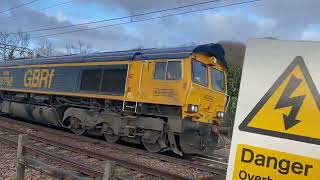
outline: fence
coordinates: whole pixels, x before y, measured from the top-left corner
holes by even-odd
[[[80,173],[74,171],[64,170],[65,169],[55,167],[38,160],[28,155],[28,150],[29,146],[26,146],[25,142],[27,138],[27,135],[19,135],[18,142],[17,157],[16,176],[16,180],[24,180],[25,174],[25,168],[27,167],[47,174],[53,177],[61,179],[76,180],[92,180],[92,178],[85,177],[80,175]],[[109,180],[113,178],[114,176],[114,163],[109,161],[107,161],[105,165],[103,177],[103,180]]]

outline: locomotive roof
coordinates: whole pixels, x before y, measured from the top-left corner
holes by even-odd
[[[3,61],[0,63],[0,67],[14,66],[23,65],[50,64],[74,63],[91,62],[114,61],[142,60],[159,59],[180,59],[189,57],[193,53],[202,53],[206,54],[210,56],[215,56],[222,65],[227,66],[225,59],[225,53],[223,47],[219,44],[207,44],[195,46],[180,47],[174,48],[152,49],[141,50],[133,51],[135,50],[126,51],[106,52],[89,54],[85,55],[76,55],[60,56],[40,58],[24,59],[15,60],[9,61]]]

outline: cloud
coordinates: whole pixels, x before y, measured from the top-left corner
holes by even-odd
[[[227,32],[234,32],[243,31],[239,29],[249,32],[246,34],[241,33],[239,37],[234,37],[234,34],[229,34],[230,39],[240,39],[244,40],[253,37],[268,37],[272,36],[284,39],[304,39],[303,35],[305,28],[311,24],[319,24],[318,18],[320,15],[319,6],[320,8],[320,1],[310,0],[302,2],[301,0],[266,0],[246,5],[239,6],[240,12],[237,16],[233,16],[234,20],[228,17],[225,18],[213,19],[215,24],[218,29],[222,28],[219,26],[228,26]],[[146,12],[157,9],[161,9],[196,3],[203,2],[205,1],[191,0],[166,0],[158,1],[142,0],[138,2],[129,0],[116,0],[118,1],[108,0],[103,1],[99,0],[91,0],[92,3],[96,3],[106,8],[107,9],[116,7],[124,9],[130,14],[134,14],[138,12]],[[243,2],[238,0],[228,0],[199,6],[198,8],[227,4],[237,2]],[[186,21],[193,22],[193,19],[200,17],[195,14],[193,17],[189,16]],[[207,32],[206,22],[201,29]],[[209,14],[216,14],[217,11],[208,11]],[[252,16],[256,17],[254,24],[251,19]],[[220,31],[221,36],[224,36],[225,31]],[[186,29],[179,29],[180,33]],[[230,8],[226,8],[225,11],[230,11]],[[245,23],[242,25],[236,23],[239,22]],[[231,9],[237,11],[237,8]],[[191,28],[196,28],[193,25]],[[247,6],[249,8],[242,8]],[[200,18],[198,21],[202,21]],[[252,31],[253,28],[256,31]],[[221,23],[220,25],[216,23]]]
[[[129,13],[127,14],[133,14],[150,11],[153,10],[165,9],[175,7],[202,2],[204,2],[205,1],[193,0],[163,0],[159,1],[149,0],[141,0],[137,1],[129,0],[80,0],[80,2],[85,4],[88,3],[95,3],[103,7],[108,10],[112,9],[117,8],[122,10],[123,9]]]
[[[62,12],[59,12],[57,16],[57,20],[60,22],[64,21],[68,21],[68,17]]]
[[[316,41],[320,41],[320,32],[316,30],[313,28],[310,28],[306,29],[303,33],[302,38],[305,40]]]
[[[276,22],[273,26],[275,26],[271,30],[275,32],[275,34],[281,38],[290,39],[303,39],[303,34],[305,30],[309,25],[314,24],[319,24],[318,18],[316,18],[320,16],[319,6],[320,8],[320,1],[314,0],[300,1],[302,0],[280,0],[282,1],[274,0],[269,0],[257,4],[257,5],[252,8],[252,11],[256,16],[265,17]]]
[[[161,47],[176,46],[194,43],[198,44],[226,40],[241,41],[245,42],[248,38],[261,37],[276,37],[282,39],[309,40],[319,40],[319,27],[311,25],[318,24],[320,1],[310,0],[301,3],[301,0],[265,0],[255,3],[227,8],[208,11],[173,17],[106,28],[62,35],[49,37],[57,47],[64,48],[66,43],[75,42],[79,40],[90,42],[94,48],[105,51],[129,49],[139,47]],[[76,6],[68,9],[68,12],[58,9],[55,16],[51,16],[43,12],[39,12],[34,8],[22,7],[10,14],[18,18],[9,21],[10,23],[5,25],[1,22],[0,31],[4,30],[12,32],[41,28],[48,28],[52,27],[72,24],[72,16],[90,14],[88,15],[100,14],[104,12],[107,14],[113,13],[115,17],[168,8],[199,2],[199,0],[166,0],[158,1],[142,0],[138,1],[126,0],[80,0],[74,2]],[[31,36],[37,36],[68,31],[77,30],[110,24],[118,22],[111,22],[94,25],[75,27],[42,32],[32,33]],[[2,5],[2,10],[17,4],[19,0],[7,0]],[[87,7],[88,3],[94,7],[100,7],[97,9],[89,9],[85,12],[78,12],[76,7],[82,6]],[[227,0],[222,2],[214,4],[195,7],[193,9],[213,6],[234,2],[234,0]],[[0,21],[8,16],[8,14],[0,14]],[[136,19],[142,19],[147,17],[134,18]],[[102,17],[94,17],[98,20]],[[94,12],[99,10],[99,14]],[[182,10],[174,12],[181,12]]]

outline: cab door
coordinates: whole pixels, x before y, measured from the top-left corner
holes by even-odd
[[[183,103],[182,94],[184,93],[183,88],[184,81],[183,76],[183,64],[182,60],[179,59],[175,60],[156,60],[148,61],[146,66],[144,68],[142,81],[141,88],[142,95],[141,97],[144,102],[152,103],[156,104],[175,105],[180,105]]]
[[[143,77],[143,71],[144,65],[143,61],[131,61],[128,66],[128,70],[126,86],[125,95],[125,101],[138,102],[140,98],[140,94],[141,94],[140,90]]]

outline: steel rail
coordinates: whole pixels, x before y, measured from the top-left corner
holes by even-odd
[[[31,138],[42,142],[48,144],[55,146],[74,152],[80,153],[87,156],[95,158],[101,160],[107,160],[115,162],[115,164],[129,169],[133,169],[144,173],[167,179],[178,179],[176,180],[188,179],[188,178],[178,175],[157,169],[153,168],[131,161],[127,159],[116,158],[111,156],[107,154],[103,154],[93,151],[91,151],[77,147],[67,144],[45,138],[35,136],[31,136],[29,135]]]
[[[51,153],[41,150],[38,148],[23,144],[26,147],[27,151],[29,150],[35,154],[49,159],[53,159],[58,162],[71,168],[88,175],[95,177],[103,177],[103,172],[89,167],[74,161],[64,158],[60,156],[54,155],[56,154]]]
[[[79,163],[56,155],[45,151],[35,147],[33,147],[24,143],[23,145],[26,149],[26,153],[30,153],[30,154],[44,157],[50,159],[52,159],[59,163],[67,166],[78,171],[91,176],[96,177],[103,177],[103,172],[94,169],[86,166]],[[17,147],[18,144],[17,140],[13,140],[2,136],[0,136],[0,139],[8,144],[13,147]]]
[[[214,162],[209,166],[204,164],[200,162],[192,161],[184,159],[169,156],[161,154],[153,153],[140,149],[130,147],[118,144],[110,143],[101,140],[93,139],[89,137],[81,136],[77,136],[71,133],[68,133],[63,131],[59,131],[51,129],[37,125],[32,124],[4,117],[0,118],[0,119],[9,123],[13,121],[17,124],[31,127],[32,128],[39,129],[60,136],[68,136],[74,140],[84,141],[90,143],[98,143],[105,146],[110,148],[119,150],[123,152],[133,153],[138,155],[142,155],[168,162],[174,163],[186,166],[187,167],[196,168],[201,170],[210,172],[218,175],[225,176],[226,174],[227,165],[223,162]],[[27,134],[31,135],[30,133]]]
[[[118,165],[129,169],[133,169],[147,174],[152,175],[166,179],[174,179],[178,180],[191,179],[191,178],[186,177],[175,174],[165,171],[158,169],[153,168],[143,165],[137,163],[126,159],[115,158],[109,155],[83,149],[66,144],[55,141],[45,138],[39,137],[32,135],[28,135],[30,140],[34,140],[39,141],[43,143],[48,144],[55,146],[74,152],[80,153],[87,156],[102,160],[106,160],[113,161]],[[34,154],[43,156],[49,159],[54,159],[59,162],[68,166],[74,168],[83,173],[96,177],[102,177],[103,173],[101,172],[85,166],[78,163],[55,155],[44,151],[38,148],[34,147],[24,144],[26,148],[34,153]],[[10,143],[11,145],[16,146],[18,141],[11,140],[0,135],[0,139]],[[1,128],[15,133],[15,131],[11,129],[4,127],[0,127]]]
[[[98,143],[114,149],[133,154],[141,155],[161,160],[167,162],[179,164],[184,166],[198,169],[212,173],[214,177],[218,178],[223,177],[224,180],[226,173],[226,164],[218,162],[213,162],[210,166],[188,160],[172,157],[160,154],[150,153],[144,150],[129,147],[117,144],[111,144],[104,141],[81,136],[76,136],[73,134],[44,127],[37,125],[32,124],[3,117],[0,120],[4,121],[10,124],[14,121],[15,124],[26,126],[37,130],[41,130],[59,136],[63,136],[67,138],[71,138],[73,140],[77,140],[86,142],[91,143]],[[71,151],[86,155],[97,159],[104,160],[110,160],[121,166],[139,171],[148,174],[169,179],[178,179],[182,178],[184,179],[186,178],[181,176],[178,178],[176,174],[171,173],[157,169],[154,169],[148,166],[144,167],[136,162],[128,162],[128,160],[119,158],[115,158],[107,154],[102,154],[96,151],[91,151],[77,147],[78,146],[62,143],[56,140],[51,139],[44,137],[35,136],[30,132],[26,132],[19,130],[15,130],[5,127],[1,126],[1,128],[4,128],[9,131],[14,132],[18,131],[25,134],[28,134],[31,138],[46,144],[50,144],[54,146],[59,147]],[[163,174],[167,174],[165,178]]]

